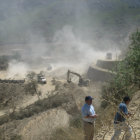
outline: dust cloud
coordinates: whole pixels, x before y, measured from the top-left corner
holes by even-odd
[[[13,78],[20,79],[24,79],[25,78],[27,73],[28,73],[29,69],[29,66],[26,64],[22,62],[12,61],[9,63],[9,65],[6,76],[7,79],[15,79]]]
[[[65,0],[55,1],[47,0],[34,1],[28,0],[14,0],[12,3],[8,1],[1,1],[2,8],[0,17],[3,17],[0,23],[0,32],[1,30],[0,39],[0,48],[4,50],[9,53],[14,49],[18,48],[24,50],[20,54],[22,57],[22,63],[15,65],[18,69],[19,65],[20,65],[24,72],[29,67],[35,67],[39,69],[51,66],[55,69],[62,67],[71,68],[77,69],[85,71],[91,63],[96,63],[97,59],[104,59],[107,52],[113,53],[113,59],[117,59],[121,51],[125,48],[128,37],[128,34],[133,27],[129,28],[131,22],[127,20],[128,18],[127,11],[120,19],[120,15],[112,14],[108,11],[113,11],[118,14],[118,13],[114,7],[120,8],[120,14],[124,5],[122,5],[117,3],[117,1],[113,2],[92,0],[70,0],[72,1]],[[9,70],[11,76],[14,69],[10,61]],[[4,44],[10,44],[6,49]],[[8,11],[6,7],[10,7]],[[21,70],[21,74],[25,74]],[[135,23],[134,27],[138,26]]]
[[[31,62],[35,64],[37,66],[44,67],[50,64],[56,68],[64,67],[68,68],[72,68],[72,66],[75,70],[77,69],[81,70],[81,69],[85,70],[91,63],[96,63],[97,59],[105,59],[106,53],[108,52],[112,52],[113,54],[114,59],[116,59],[116,55],[118,55],[120,54],[120,50],[115,47],[111,49],[110,48],[102,51],[99,48],[98,50],[98,45],[97,40],[93,40],[93,44],[91,44],[83,40],[77,36],[76,35],[74,32],[74,30],[73,26],[67,25],[61,29],[55,32],[57,33],[54,34],[53,41],[50,43],[46,42],[44,38],[42,37],[40,42],[39,42],[35,44],[32,43],[33,38],[37,38],[32,36],[31,43],[29,43],[29,48],[24,52],[26,53],[22,54],[24,59],[25,59],[25,62]],[[109,40],[108,43],[106,40],[106,44],[109,44]],[[114,46],[115,46],[115,44],[111,45]]]

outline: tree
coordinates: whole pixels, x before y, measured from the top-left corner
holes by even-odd
[[[131,97],[136,90],[140,88],[140,32],[138,31],[134,33],[130,36],[130,40],[131,42],[128,51],[124,59],[118,65],[118,70],[116,75],[114,79],[109,84],[109,85],[104,87],[103,92],[103,98],[104,100],[109,102],[110,101],[116,103],[120,102],[124,96],[128,95]]]
[[[36,94],[37,95],[39,100],[40,100],[40,97],[38,97],[42,94],[40,93],[42,92],[38,91],[38,86],[36,73],[32,72],[30,72],[29,74],[28,72],[27,79],[27,84],[25,86],[25,90],[28,94],[29,93],[33,95]]]

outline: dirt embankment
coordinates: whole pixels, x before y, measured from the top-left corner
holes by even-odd
[[[48,85],[44,86],[39,86],[40,90],[41,89],[43,94],[41,96],[39,102],[37,96],[32,96],[32,97],[25,100],[24,99],[24,104],[20,106],[18,105],[19,109],[18,110],[20,111],[14,112],[14,114],[7,115],[6,118],[7,120],[4,119],[3,125],[0,126],[0,131],[3,132],[1,135],[2,140],[10,140],[10,138],[15,137],[22,138],[22,140],[43,140],[47,139],[48,140],[51,135],[57,128],[61,128],[69,126],[69,122],[73,116],[75,116],[80,113],[81,107],[84,103],[84,99],[86,95],[91,95],[95,98],[94,102],[97,108],[99,105],[101,84],[93,84],[89,86],[91,87],[80,87],[77,85],[72,83],[70,84],[61,81],[57,81],[54,83],[48,83]]]
[[[37,140],[41,140],[48,139],[52,132],[59,127],[65,127],[69,125],[69,120],[70,116],[76,112],[78,112],[78,109],[76,101],[74,95],[75,91],[74,91],[75,89],[78,94],[85,96],[85,94],[78,86],[73,84],[69,85],[61,82],[57,82],[56,84],[55,82],[55,88],[52,92],[51,90],[49,94],[46,98],[41,98],[41,100],[33,102],[33,103],[26,106],[18,111],[0,118],[3,125],[0,126],[0,131],[2,132],[0,136],[0,139],[5,140],[9,140],[14,136],[19,136],[24,140],[33,140],[31,139]],[[79,99],[79,95],[76,99]],[[80,90],[80,92],[77,91]],[[46,89],[41,89],[44,90]],[[44,93],[45,95],[45,90]]]
[[[50,138],[52,132],[57,128],[63,127],[67,127],[69,123],[69,116],[65,110],[60,108],[56,108],[58,109],[53,109],[40,114],[31,118],[24,124],[19,133],[22,137],[23,140],[42,140],[49,139],[49,136]]]

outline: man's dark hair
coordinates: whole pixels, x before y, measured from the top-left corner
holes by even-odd
[[[125,96],[123,99],[124,102],[130,101],[131,100],[129,96]]]
[[[94,99],[90,96],[86,96],[85,98],[85,102],[86,101]]]

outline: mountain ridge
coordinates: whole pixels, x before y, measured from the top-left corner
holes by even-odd
[[[72,0],[71,1],[65,0],[58,0],[60,1],[54,0],[39,0],[41,1],[35,0],[13,0],[12,2],[9,0],[0,0],[1,5],[0,6],[0,43],[4,43],[13,42],[17,43],[24,42],[28,42],[30,34],[39,36],[44,37],[51,40],[55,33],[57,31],[68,25],[72,26],[79,37],[87,39],[92,39],[92,36],[100,37],[101,36],[105,36],[104,33],[109,35],[111,31],[114,41],[118,38],[125,38],[129,32],[129,29],[134,28],[138,28],[140,19],[139,12],[140,14],[140,7],[139,9],[140,4],[139,0],[134,0],[133,2],[130,0],[106,0],[108,1],[100,0],[76,0],[78,1]],[[121,37],[116,36],[116,34],[122,34]]]

